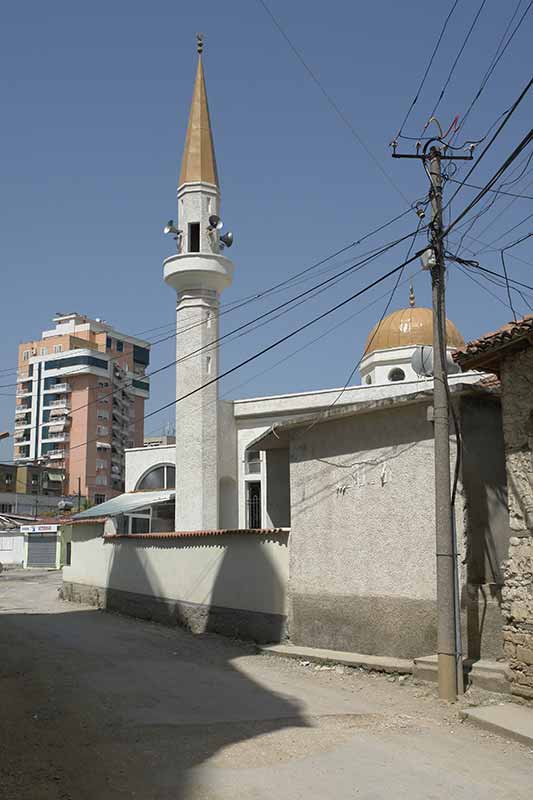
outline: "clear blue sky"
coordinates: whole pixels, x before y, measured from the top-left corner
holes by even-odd
[[[406,208],[404,200],[388,183],[325,100],[256,0],[196,3],[129,0],[42,3],[31,0],[3,8],[0,55],[1,145],[1,369],[14,368],[18,343],[49,327],[54,312],[74,310],[102,317],[131,334],[174,322],[174,296],[162,280],[162,261],[173,249],[161,231],[164,222],[175,215],[175,190],[196,65],[195,32],[204,32],[206,76],[222,190],[223,218],[234,234],[235,281],[223,298],[224,303],[269,286],[347,244]],[[404,2],[332,0],[327,4],[269,0],[269,5],[317,75],[385,169],[410,200],[425,195],[428,182],[419,161],[392,161],[388,146],[410,102],[451,1],[436,6],[417,0]],[[367,332],[382,312],[389,283],[225,381],[221,392],[241,396],[342,385],[361,352]],[[477,88],[516,2],[488,1],[437,113],[445,126],[463,111]],[[525,85],[531,70],[531,13],[503,58],[471,116],[465,134],[480,137]],[[226,368],[400,262],[407,251],[405,244],[320,297],[224,348],[221,364]],[[510,320],[510,310],[450,266],[448,313],[468,339]],[[426,87],[407,126],[407,133],[420,133],[479,3],[459,2]],[[487,179],[525,133],[532,116],[527,99],[471,179],[477,184]],[[476,227],[482,240],[490,242],[529,213],[532,203],[521,199],[499,217],[508,200],[501,198]],[[278,366],[255,376],[373,299],[377,303],[328,336]],[[154,377],[148,411],[174,397],[173,369]],[[513,277],[531,284],[531,242],[513,252],[525,261],[508,259]],[[278,295],[223,318],[225,332],[279,301]],[[414,213],[367,243],[377,246],[416,227]],[[0,428],[12,426],[14,397],[0,397]],[[172,341],[153,348],[152,368],[172,360]],[[429,303],[429,279],[425,273],[414,278],[418,305]],[[147,421],[147,431],[162,429],[169,412]],[[453,205],[458,212],[475,192],[463,190]],[[498,253],[485,253],[483,264],[499,270]],[[408,289],[402,286],[392,307],[406,304]],[[3,443],[0,457],[11,458],[11,444]],[[527,175],[515,188],[530,192]],[[527,223],[506,238],[528,233]],[[13,374],[6,373],[1,384],[13,383]],[[504,300],[504,291],[487,285]]]

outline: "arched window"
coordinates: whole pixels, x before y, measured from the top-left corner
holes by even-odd
[[[392,382],[396,382],[405,380],[405,374],[403,370],[399,368],[393,368],[388,375],[388,380]]]
[[[147,490],[170,489],[175,488],[175,467],[170,465],[159,465],[150,469],[141,479],[136,486],[136,490]]]

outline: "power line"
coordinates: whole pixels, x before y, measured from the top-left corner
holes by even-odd
[[[220,318],[249,304],[265,297],[295,282],[301,277],[310,273],[316,269],[365,241],[401,219],[412,211],[416,204],[411,204],[410,208],[393,217],[355,240],[309,266],[304,268],[290,277],[279,282],[268,288],[256,293],[242,297],[222,306],[224,310],[218,313],[217,317]],[[198,326],[204,325],[207,321],[201,321],[176,331],[174,322],[172,326],[172,333],[164,337],[150,342],[152,347],[180,335]],[[11,388],[17,386],[17,383],[0,385],[0,388]],[[109,360],[109,363],[122,358],[122,354]],[[9,372],[18,372],[18,368],[9,370]]]
[[[533,200],[533,195],[528,195],[511,193],[500,189],[492,189],[489,191],[499,195],[512,197],[518,199],[524,199]],[[465,187],[475,189],[481,189],[484,188],[478,185],[460,181],[452,177],[447,177],[447,181],[457,184],[459,184]]]
[[[533,139],[533,129],[531,129],[513,151],[485,186],[458,216],[450,223],[442,234],[442,238],[444,238],[473,207],[478,203],[510,165],[514,161]],[[459,188],[449,202],[456,196],[461,187],[457,187]],[[482,155],[487,151],[489,144],[482,154]],[[472,171],[474,167],[468,172],[468,176]],[[508,114],[506,120],[510,119]],[[528,89],[532,82],[529,82]],[[514,109],[517,107],[515,102]],[[524,97],[524,91],[521,96]]]
[[[412,111],[417,102],[438,50],[450,19],[457,5],[459,0],[454,0],[453,4],[443,24],[436,43],[416,92],[415,96],[410,105],[401,124],[397,134],[398,139],[402,134],[403,129]]]
[[[353,301],[414,261],[421,255],[421,251],[410,258],[351,295],[318,315],[309,320],[242,361],[192,390],[170,402],[144,415],[141,419],[145,420],[173,406],[219,381],[259,358],[338,310]],[[89,444],[99,440],[95,438],[77,444],[69,449],[69,453],[81,447],[85,447]]]
[[[522,0],[518,0],[516,7],[499,42],[495,53],[482,79],[479,87],[467,110],[463,116],[460,124],[452,137],[452,141],[463,127],[475,104],[476,104],[493,72],[522,24],[533,3],[533,0],[530,1],[517,24],[501,50],[502,45],[513,21],[517,14],[522,3]]]
[[[405,265],[399,272],[391,291],[386,304],[379,320],[373,331],[371,336],[364,349],[362,354],[355,363],[342,388],[330,405],[308,426],[306,430],[310,430],[319,420],[323,414],[334,406],[342,396],[346,390],[359,366],[366,355],[376,336],[379,331],[384,319],[387,314],[393,299],[402,277],[405,267]],[[409,263],[409,258],[422,225],[422,219],[420,218],[416,231],[415,231],[406,256],[406,263]]]
[[[518,97],[506,113],[504,118],[491,138],[468,172],[463,180],[447,203],[446,208],[450,205],[472,173],[477,167],[501,132],[507,124],[516,110],[527,94],[533,83],[531,78]],[[489,192],[492,185],[484,190]]]
[[[477,23],[479,17],[487,1],[488,0],[482,0],[468,31],[459,50],[446,79],[439,96],[434,106],[429,118],[430,120],[435,114],[438,107],[444,96],[446,90],[450,82],[458,62]],[[428,121],[422,133],[424,133],[429,123]]]
[[[398,244],[412,236],[414,232],[410,233],[395,241],[388,243],[370,255],[344,269],[327,279],[267,311],[221,336],[206,345],[190,352],[179,359],[175,359],[145,375],[144,377],[150,377],[183,362],[204,351],[208,351],[219,347],[221,342],[236,334],[240,334],[251,326],[269,317],[278,311],[285,308],[292,310],[296,301],[300,301],[310,295],[315,297],[318,290],[322,290],[334,281],[351,274],[390,250]],[[75,413],[96,403],[105,398],[114,396],[115,392],[123,388],[118,386],[117,389],[109,393],[71,410],[67,416],[71,417]],[[40,423],[24,430],[30,431],[44,427],[50,423]]]
[[[351,133],[355,139],[392,187],[397,191],[406,203],[410,202],[402,190],[390,176],[367,145],[351,122],[334,99],[325,88],[315,73],[306,61],[301,53],[294,44],[284,29],[279,21],[270,9],[265,0],[258,0],[258,1],[290,48],[334,111]]]

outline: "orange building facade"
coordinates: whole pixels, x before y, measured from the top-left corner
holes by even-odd
[[[142,445],[144,429],[144,404],[149,395],[149,380],[145,374],[149,363],[150,347],[148,342],[119,332],[106,322],[75,313],[57,315],[54,319],[55,329],[43,332],[40,339],[23,343],[19,348],[14,442],[14,458],[17,463],[40,463],[46,465],[52,478],[61,483],[64,496],[80,493],[92,503],[102,502],[124,491],[124,449]]]

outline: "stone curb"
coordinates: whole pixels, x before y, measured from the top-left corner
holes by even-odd
[[[533,709],[526,708],[514,703],[506,703],[500,705],[471,709],[461,712],[462,718],[488,731],[519,742],[533,748]]]
[[[401,659],[382,656],[378,656],[315,648],[303,647],[292,645],[270,645],[268,646],[258,646],[258,651],[266,654],[324,664],[337,664],[345,666],[364,669],[370,671],[377,671],[386,673],[413,674],[413,661],[406,659]]]

